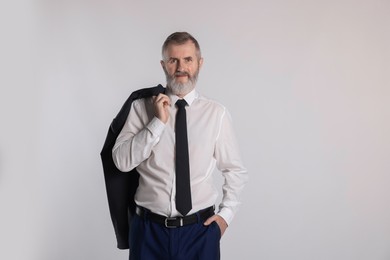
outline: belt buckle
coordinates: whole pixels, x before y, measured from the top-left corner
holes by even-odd
[[[182,227],[183,225],[183,218],[179,217],[174,217],[172,218],[168,217],[166,218],[165,219],[165,227],[168,228],[173,228]],[[169,225],[168,221],[176,221],[174,220],[179,220],[179,226],[173,225]]]

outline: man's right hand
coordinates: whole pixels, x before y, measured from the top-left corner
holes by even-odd
[[[155,116],[165,124],[166,124],[169,118],[169,107],[171,106],[171,102],[168,96],[160,93],[158,96],[153,96],[153,101],[155,113]]]

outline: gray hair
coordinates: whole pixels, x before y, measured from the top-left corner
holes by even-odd
[[[188,41],[189,41],[193,42],[196,48],[196,54],[199,61],[201,58],[201,52],[199,44],[197,40],[190,34],[186,32],[175,32],[168,36],[164,43],[162,47],[162,56],[164,60],[166,58],[165,53],[167,49],[170,44],[174,44],[179,45],[184,44]]]

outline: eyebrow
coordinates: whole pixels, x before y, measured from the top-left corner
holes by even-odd
[[[180,58],[173,57],[169,57],[168,60],[180,60]],[[188,57],[184,57],[183,59],[188,60],[189,59],[193,59],[193,57],[191,56],[186,56]]]

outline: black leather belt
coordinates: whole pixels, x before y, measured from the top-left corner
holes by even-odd
[[[201,221],[203,222],[214,214],[214,206],[209,207],[198,212],[184,217],[167,217],[157,214],[154,213],[147,209],[137,206],[136,209],[136,213],[141,217],[145,217],[149,219],[154,222],[161,224],[168,228],[174,228],[183,226],[197,223],[198,221],[198,214],[199,216]]]

